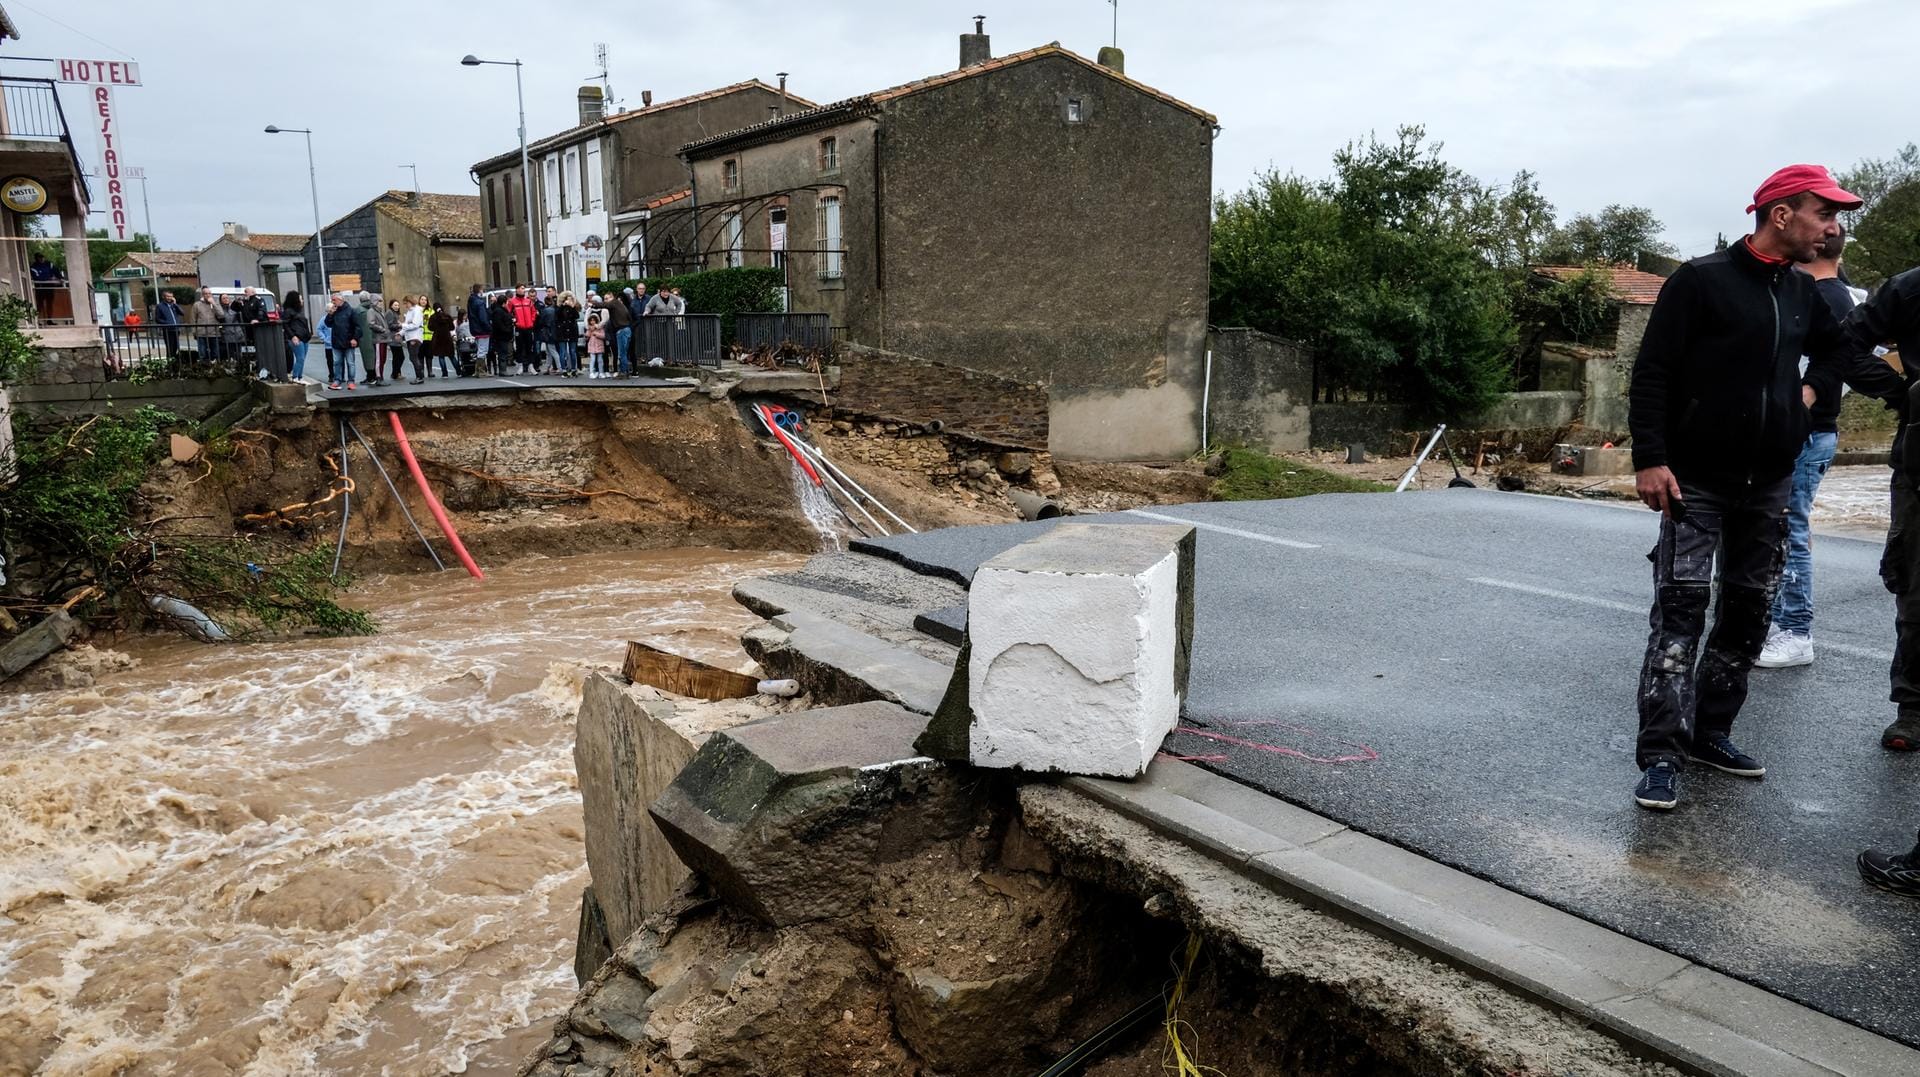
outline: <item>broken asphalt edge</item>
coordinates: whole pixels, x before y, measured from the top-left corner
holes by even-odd
[[[1206,854],[1277,894],[1308,905],[1577,1017],[1605,1031],[1631,1049],[1686,1071],[1718,1077],[1892,1077],[1920,1073],[1920,1051],[1381,840],[1188,763],[1159,758],[1138,781],[1068,778],[1060,786]]]

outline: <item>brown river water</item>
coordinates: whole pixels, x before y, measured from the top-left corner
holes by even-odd
[[[756,620],[727,596],[737,578],[798,565],[796,556],[681,550],[523,559],[476,582],[455,574],[365,578],[350,598],[381,620],[378,637],[211,647],[176,638],[137,638],[112,645],[140,662],[87,688],[0,694],[0,1074],[511,1074],[575,992],[571,958],[580,891],[587,881],[572,756],[572,717],[586,670],[617,667],[629,638],[745,669],[737,635]]]

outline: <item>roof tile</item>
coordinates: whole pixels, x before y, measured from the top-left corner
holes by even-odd
[[[1532,272],[1558,280],[1567,280],[1577,276],[1589,268],[1594,268],[1607,275],[1612,291],[1621,302],[1631,305],[1650,305],[1655,302],[1667,278],[1623,264],[1592,266],[1575,265],[1535,265],[1530,267]]]

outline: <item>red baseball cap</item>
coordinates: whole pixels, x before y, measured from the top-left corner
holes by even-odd
[[[1858,209],[1863,203],[1862,199],[1840,187],[1826,167],[1813,164],[1796,164],[1781,168],[1766,179],[1753,195],[1753,203],[1744,211],[1752,214],[1760,205],[1805,192],[1810,192],[1829,202],[1837,203],[1843,209]]]

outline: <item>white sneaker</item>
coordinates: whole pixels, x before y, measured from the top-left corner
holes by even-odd
[[[1772,630],[1755,665],[1759,668],[1781,668],[1808,665],[1814,661],[1814,653],[1810,635],[1786,631]]]

